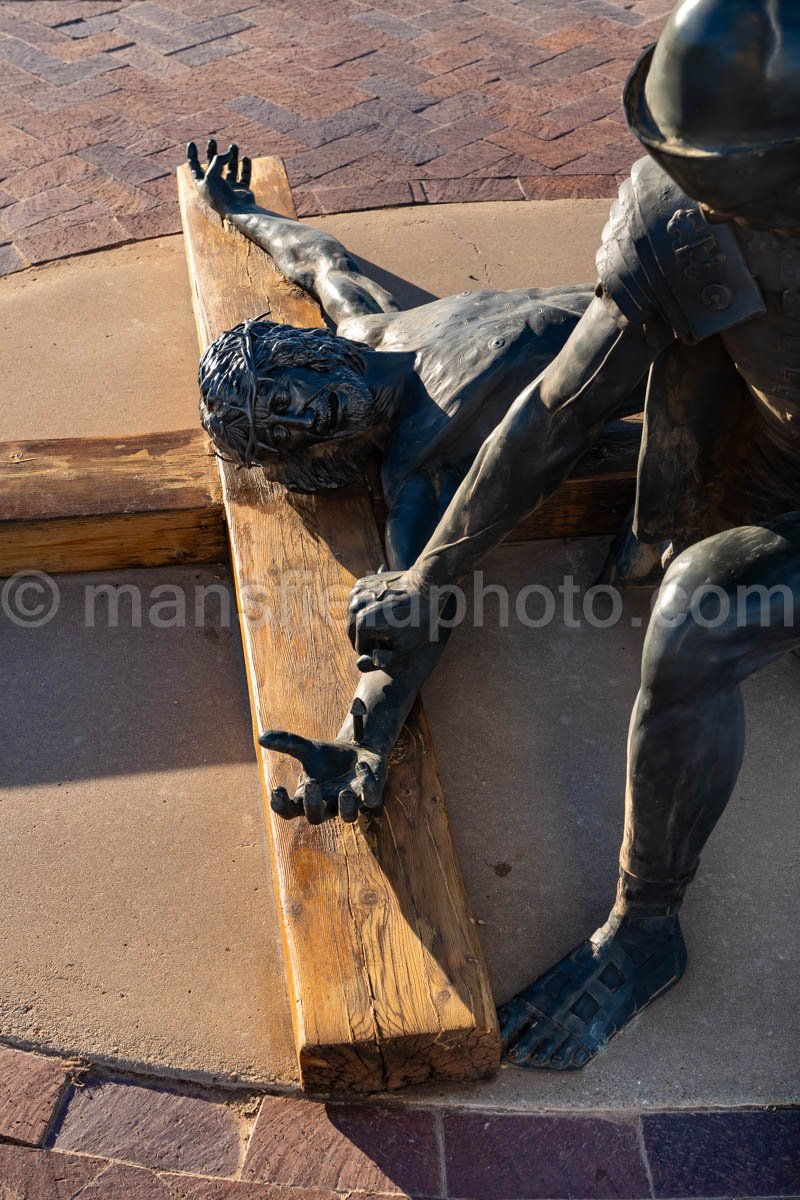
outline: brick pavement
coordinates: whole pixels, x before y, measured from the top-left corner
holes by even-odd
[[[127,1079],[76,1068],[76,1064],[0,1046],[0,1196],[13,1200],[207,1200],[389,1200],[400,1196],[426,1200],[556,1200],[616,1197],[631,1200],[724,1197],[800,1197],[800,1109],[614,1114],[549,1115],[430,1109],[423,1104],[318,1102],[282,1097],[213,1092],[190,1086]]]
[[[49,259],[179,230],[173,172],[190,137],[236,140],[250,153],[283,155],[302,215],[416,203],[610,196],[639,151],[624,124],[620,103],[621,85],[640,48],[656,39],[672,0],[257,0],[5,0],[0,7],[0,275]]]

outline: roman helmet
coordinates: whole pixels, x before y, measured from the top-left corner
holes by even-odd
[[[643,52],[626,83],[624,99],[627,121],[641,143],[688,195],[723,215],[740,216],[756,225],[800,227],[800,0],[680,0],[657,44]]]

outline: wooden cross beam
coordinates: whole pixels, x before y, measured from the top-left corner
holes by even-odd
[[[359,487],[311,496],[294,496],[252,472],[241,472],[216,462],[200,429],[144,436],[0,444],[0,576],[31,568],[55,572],[218,561],[226,554],[226,521],[238,594],[255,731],[276,725],[327,738],[337,730],[356,681],[353,653],[344,635],[344,600],[354,579],[374,568],[383,556],[370,500]],[[471,1079],[495,1068],[499,1050],[493,1000],[451,838],[428,727],[418,704],[392,756],[385,815],[370,828],[283,822],[266,810],[300,1072],[306,1088],[370,1090],[433,1079]],[[323,323],[314,301],[280,277],[265,254],[202,210],[188,171],[181,167],[178,181],[200,346],[242,319],[269,308],[276,320],[306,326]],[[509,540],[614,533],[633,500],[639,429],[635,421],[587,456],[556,496],[516,530]],[[281,161],[263,158],[254,164],[254,186],[260,200],[274,211],[295,215]],[[295,764],[256,747],[264,789],[293,782]]]
[[[31,567],[52,573],[222,561],[228,554],[219,475],[204,432],[196,429],[116,438],[100,437],[0,443],[0,578]],[[511,542],[615,533],[633,502],[640,435],[639,423],[631,420],[613,439],[603,438],[555,494],[506,538]]]
[[[300,1072],[306,1088],[372,1090],[434,1079],[467,1080],[492,1072],[499,1062],[499,1039],[491,989],[456,858],[427,723],[418,705],[392,754],[385,811],[369,830],[332,821],[316,828],[266,812]],[[344,626],[344,604],[355,579],[377,568],[383,553],[367,491],[361,486],[300,496],[266,480],[262,473],[219,462],[256,735],[265,728],[283,728],[326,739],[335,736],[359,677]],[[213,218],[202,206],[187,167],[178,171],[178,186],[200,348],[224,330],[267,308],[276,321],[308,327],[322,325],[320,310],[308,295],[287,282],[254,244]],[[253,191],[267,209],[295,216],[291,194],[281,161],[264,158],[253,163]],[[297,763],[256,746],[266,802],[273,787],[293,788]]]

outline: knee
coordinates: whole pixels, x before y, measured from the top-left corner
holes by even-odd
[[[718,684],[722,683],[736,659],[736,627],[731,618],[734,610],[735,593],[728,572],[715,570],[713,561],[701,543],[686,550],[674,560],[665,576],[654,605],[643,658],[643,684],[684,694],[694,692],[713,673]]]

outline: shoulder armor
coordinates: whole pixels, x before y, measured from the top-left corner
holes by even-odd
[[[657,315],[672,329],[679,340],[692,345],[766,311],[763,298],[729,225],[709,225],[698,203],[686,196],[654,160],[648,156],[636,162],[611,210],[596,261],[601,284],[627,319],[640,324]]]

